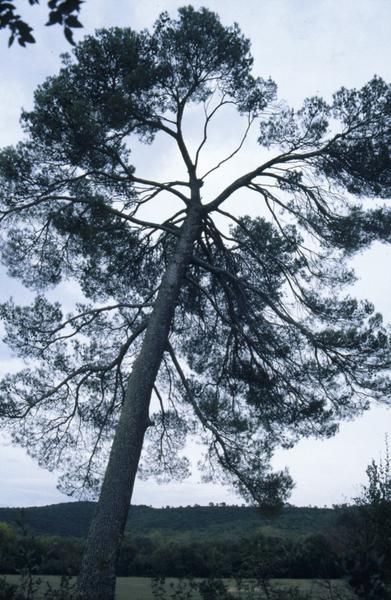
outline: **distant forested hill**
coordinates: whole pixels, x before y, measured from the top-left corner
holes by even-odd
[[[281,537],[301,537],[326,531],[334,526],[337,518],[336,511],[326,508],[286,506],[278,517],[268,518],[260,514],[256,509],[242,506],[201,506],[156,508],[145,506],[131,506],[126,530],[134,536],[149,536],[158,532],[165,537],[195,537],[205,539],[209,537],[218,538],[241,536],[251,534],[257,530],[266,535],[273,535]],[[0,508],[0,521],[15,526],[21,521],[35,534],[80,537],[85,537],[96,504],[89,502],[73,502],[40,507],[34,507],[21,509],[13,508]]]

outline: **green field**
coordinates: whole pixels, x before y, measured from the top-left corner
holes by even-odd
[[[151,579],[140,577],[119,577],[117,580],[117,587],[116,600],[154,600],[151,587]],[[326,591],[328,584],[339,590],[345,587],[342,581],[333,581],[329,583],[318,580],[288,579],[273,580],[273,585],[284,587],[298,587],[301,591],[311,592],[311,599],[316,600],[326,597]],[[43,600],[47,582],[54,588],[59,586],[60,581],[60,577],[54,576],[40,576],[41,582],[39,597]],[[180,584],[180,580],[171,578],[166,578],[166,588],[167,592],[166,599],[170,600],[173,594]],[[236,589],[234,580],[225,580],[228,590],[234,594]],[[20,577],[16,575],[6,576],[7,581],[14,583],[18,583]],[[199,596],[197,593],[193,593],[192,599],[198,600]]]

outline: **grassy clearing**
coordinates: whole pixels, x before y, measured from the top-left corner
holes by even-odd
[[[151,587],[151,582],[150,578],[136,577],[117,577],[116,600],[154,600]],[[311,600],[317,600],[327,595],[325,594],[328,583],[320,580],[288,579],[273,580],[273,585],[284,587],[297,587],[300,591],[311,592]],[[46,583],[49,583],[51,587],[56,588],[60,585],[60,576],[40,576],[41,583],[39,594],[40,598],[44,599],[44,593],[46,589]],[[177,588],[179,580],[172,578],[166,578],[167,600],[169,600],[171,594]],[[230,592],[234,594],[237,588],[234,580],[224,580]],[[343,581],[336,580],[329,583],[338,590],[346,589]],[[18,583],[20,577],[16,575],[10,575],[5,578],[12,583]],[[193,599],[198,600],[198,594],[193,593]]]
[[[337,596],[336,592],[343,593],[344,600],[353,600],[357,597],[350,593],[345,582],[342,580],[322,580],[300,579],[273,579],[271,581],[272,585],[279,588],[290,589],[295,588],[299,591],[309,593],[311,600],[324,600],[332,597]],[[227,590],[233,594],[237,591],[235,582],[231,580],[226,580]],[[250,590],[255,588],[251,580],[248,583]],[[266,596],[261,595],[257,596],[259,600],[263,599],[266,600]],[[242,592],[242,598],[245,598],[246,594]]]

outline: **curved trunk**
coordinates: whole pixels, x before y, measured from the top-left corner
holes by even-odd
[[[125,400],[115,434],[96,512],[90,528],[78,582],[78,590],[83,600],[113,600],[115,591],[115,563],[126,521],[146,429],[148,425],[150,400],[153,387],[165,348],[184,272],[191,258],[194,243],[199,231],[202,215],[201,205],[198,203],[191,207],[181,229],[175,252],[163,278],[144,338],[140,352],[134,364],[129,380]]]

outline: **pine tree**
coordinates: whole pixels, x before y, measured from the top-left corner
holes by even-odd
[[[9,347],[31,365],[1,380],[0,412],[4,426],[12,429],[14,440],[49,468],[61,465],[65,473],[60,485],[69,493],[101,490],[86,549],[78,587],[86,600],[113,599],[115,580],[115,563],[143,447],[141,473],[180,478],[187,476],[190,464],[182,452],[187,436],[197,434],[205,445],[204,477],[223,479],[264,509],[282,505],[293,486],[288,472],[271,472],[270,459],[276,446],[291,447],[301,436],[331,436],[342,418],[352,417],[368,407],[370,399],[389,400],[389,336],[370,302],[358,302],[342,290],[355,279],[346,259],[375,240],[390,240],[391,212],[374,204],[366,209],[359,198],[388,198],[390,189],[390,87],[376,76],[360,90],[340,89],[329,103],[318,97],[307,98],[300,110],[293,110],[276,100],[276,84],[253,75],[249,42],[236,26],[224,27],[213,12],[184,7],[175,21],[163,12],[151,32],[114,28],[85,38],[65,60],[59,75],[47,79],[36,91],[33,111],[23,113],[25,140],[0,152],[0,206],[3,229],[1,253],[10,274],[38,292],[32,306],[16,306],[11,300],[1,306]],[[152,145],[158,135],[177,147],[186,175],[167,182],[139,173],[132,164],[131,150],[140,151],[139,141]],[[201,165],[214,120],[226,110],[236,110],[245,122],[245,133],[237,148],[214,164]],[[230,181],[221,177],[219,193],[210,197],[205,192],[210,176],[239,152],[249,131],[258,128],[259,165]],[[59,302],[50,302],[44,291],[65,281],[78,282],[85,299],[66,315]],[[183,127],[189,111],[202,116],[199,147],[192,149]],[[239,215],[242,192],[251,193],[265,216]]]

